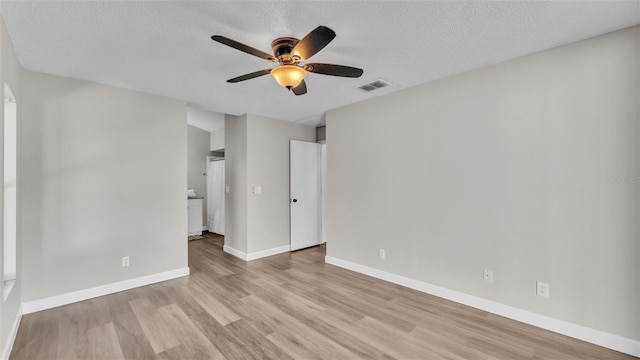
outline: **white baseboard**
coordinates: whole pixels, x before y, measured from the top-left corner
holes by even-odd
[[[248,261],[270,256],[287,252],[291,251],[290,250],[290,245],[286,245],[278,247],[269,249],[251,253],[248,254]]]
[[[19,326],[22,316],[22,305],[19,309],[10,332],[6,343],[1,356],[0,359],[4,360],[8,360],[10,356],[17,334]]]
[[[489,300],[448,289],[417,280],[329,256],[325,256],[325,262],[340,267],[400,285],[462,304],[548,330],[621,352],[640,358],[640,341],[635,340],[568,322],[509,306]]]
[[[255,260],[261,258],[270,256],[282,253],[289,252],[290,250],[290,245],[286,245],[270,249],[260,251],[251,253],[248,254],[233,248],[227,245],[223,245],[223,251],[228,253],[241,259],[247,261]]]
[[[185,267],[169,271],[140,277],[119,282],[81,290],[59,295],[37,300],[26,302],[22,304],[22,314],[27,314],[56,307],[118,292],[177,278],[189,275],[189,268]]]
[[[246,259],[248,259],[247,254],[243,252],[231,247],[227,245],[224,245],[223,247],[223,251],[241,259],[245,261],[249,261]]]

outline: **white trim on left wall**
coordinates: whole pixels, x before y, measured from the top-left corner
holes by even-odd
[[[100,286],[76,291],[37,300],[22,303],[22,309],[21,314],[27,314],[69,304],[97,297],[111,294],[139,287],[186,276],[190,273],[189,267],[185,267],[177,269],[155,274],[140,277]]]
[[[111,294],[127,290],[189,275],[190,271],[189,267],[185,267],[177,269],[145,276],[135,278],[91,288],[81,290],[37,300],[22,303],[8,337],[0,359],[4,360],[9,358],[15,341],[21,320],[22,315],[53,308],[97,297]]]
[[[13,325],[11,329],[0,359],[4,360],[8,360],[9,358],[15,341],[22,316],[22,304],[19,309]]]

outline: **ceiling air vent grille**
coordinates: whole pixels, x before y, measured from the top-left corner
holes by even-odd
[[[392,85],[390,83],[385,81],[381,79],[369,83],[361,86],[357,88],[365,92],[369,92],[382,88]]]

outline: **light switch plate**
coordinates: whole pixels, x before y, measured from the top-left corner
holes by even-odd
[[[493,271],[491,270],[486,270],[486,268],[483,272],[483,276],[484,282],[493,283]]]
[[[262,193],[262,189],[261,186],[254,186],[253,189],[253,193],[256,194],[260,194]]]
[[[230,193],[230,186],[226,185],[228,186],[225,186],[225,191],[226,193]]]

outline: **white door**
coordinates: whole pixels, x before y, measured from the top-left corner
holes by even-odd
[[[290,140],[290,209],[291,231],[291,251],[321,244],[320,226],[321,218],[321,154],[322,144]]]

